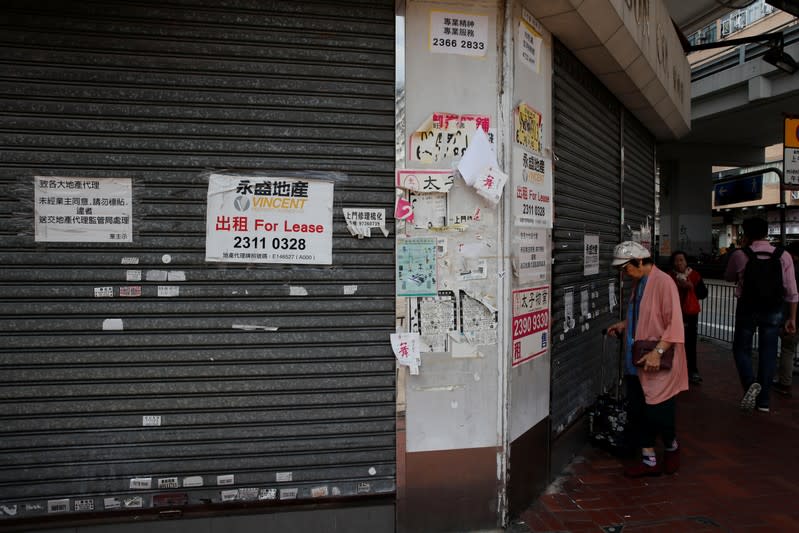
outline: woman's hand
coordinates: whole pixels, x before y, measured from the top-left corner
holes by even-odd
[[[637,366],[644,361],[643,370],[648,372],[657,371],[660,369],[660,365],[661,355],[656,350],[652,350],[635,362]]]
[[[626,328],[626,321],[622,321],[616,323],[612,325],[607,328],[607,335],[613,337],[620,338],[623,334]]]

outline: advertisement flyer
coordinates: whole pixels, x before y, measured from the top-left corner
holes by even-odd
[[[34,180],[34,194],[35,242],[133,242],[132,221],[132,182],[130,178],[97,178],[51,177],[36,176]]]
[[[515,367],[547,352],[549,345],[548,337],[549,333],[549,286],[540,286],[542,287],[519,289],[512,292],[512,311],[513,315],[512,328],[512,367]]]
[[[212,174],[209,178],[206,238],[206,262],[282,263],[287,264],[332,264],[332,219],[334,186],[332,182],[281,177],[264,177]]]
[[[551,160],[543,158],[519,147],[513,147],[513,199],[512,206],[514,217],[514,224],[521,226],[534,226],[551,228],[553,223],[553,208],[552,195],[553,185]]]
[[[434,11],[430,12],[430,39],[429,46],[432,53],[452,54],[481,57],[486,55],[489,46],[488,39],[488,16],[455,12]]]
[[[396,278],[396,296],[437,296],[437,279],[436,238],[414,238],[397,241]]]

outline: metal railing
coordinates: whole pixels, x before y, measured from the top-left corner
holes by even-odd
[[[735,315],[737,300],[735,296],[735,283],[712,279],[703,279],[708,289],[708,296],[701,303],[702,309],[698,318],[698,335],[700,336],[732,343],[735,321]]]

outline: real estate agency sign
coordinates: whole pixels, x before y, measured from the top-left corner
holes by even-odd
[[[213,262],[281,263],[288,264],[332,264],[332,236],[333,182],[289,177],[267,177],[212,174],[209,178],[206,239],[206,261]]]
[[[784,183],[787,185],[799,185],[799,118],[786,118],[784,128]]]

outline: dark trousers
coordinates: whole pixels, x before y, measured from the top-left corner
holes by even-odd
[[[665,447],[671,447],[676,437],[676,398],[674,397],[655,405],[646,404],[640,381],[637,376],[626,375],[625,379],[628,405],[628,442],[638,448],[647,448],[654,447],[659,434]]]
[[[698,315],[683,315],[684,329],[685,341],[684,339],[686,353],[687,363],[689,374],[698,373],[697,360],[697,341],[698,319]]]

